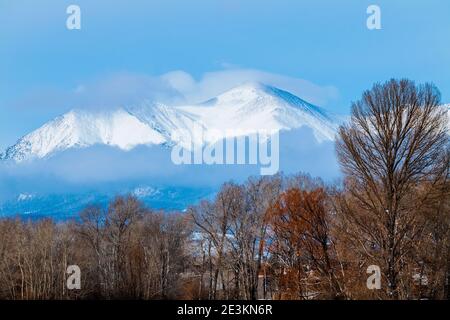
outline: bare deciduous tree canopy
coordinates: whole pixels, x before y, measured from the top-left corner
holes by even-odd
[[[448,165],[448,150],[447,119],[446,110],[439,108],[440,96],[438,90],[431,84],[417,86],[409,80],[392,80],[386,83],[376,85],[369,91],[365,92],[361,100],[353,104],[351,122],[340,128],[337,149],[339,160],[347,179],[346,186],[348,193],[341,200],[343,219],[352,227],[364,253],[373,260],[374,264],[380,263],[387,280],[388,295],[394,298],[399,298],[400,276],[404,267],[405,257],[411,250],[417,238],[424,229],[424,225],[419,221],[421,211],[435,187],[446,184]]]

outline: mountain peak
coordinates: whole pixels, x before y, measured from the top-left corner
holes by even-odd
[[[223,93],[201,105],[185,106],[176,107],[145,101],[138,105],[110,110],[96,111],[75,109],[48,122],[38,129],[23,137],[13,146],[7,149],[3,158],[18,162],[34,158],[46,158],[57,152],[72,148],[87,147],[100,144],[112,146],[127,151],[139,145],[165,145],[179,142],[173,140],[173,133],[179,130],[190,130],[199,125],[206,130],[225,132],[230,129],[239,129],[247,134],[254,133],[263,130],[290,130],[305,126],[311,128],[318,141],[333,140],[337,125],[335,119],[322,109],[313,105],[286,91],[258,82],[247,82]]]
[[[223,92],[217,96],[204,102],[199,105],[204,106],[210,106],[219,104],[224,105],[234,105],[239,104],[243,102],[255,99],[260,98],[265,95],[269,92],[269,86],[259,82],[246,82],[242,84],[234,87],[224,92]]]
[[[273,88],[271,86],[258,81],[247,81],[239,85],[233,87],[227,91],[226,92],[238,91],[242,92],[243,91],[257,91],[262,92],[260,91],[266,92],[269,88]]]
[[[296,106],[304,110],[309,109],[319,110],[320,108],[312,105],[293,94],[287,91],[278,88],[274,86],[255,81],[250,81],[234,87],[212,99],[208,100],[200,105],[207,106],[217,105],[226,106],[233,106],[252,103],[253,104],[263,104],[275,106],[276,105],[284,105],[288,104],[292,106]]]
[[[256,97],[271,96],[280,97],[286,95],[295,96],[290,93],[286,91],[280,89],[274,86],[255,81],[250,81],[234,87],[227,91],[219,95],[218,97],[233,96],[237,96],[239,95],[249,97]]]
[[[318,141],[333,140],[339,122],[324,110],[305,101],[289,92],[258,82],[246,82],[227,91],[199,105],[178,107],[182,110],[195,115],[199,118],[206,128],[212,128],[223,131],[238,129],[243,132],[257,132],[261,130],[290,130],[303,126],[310,127]]]

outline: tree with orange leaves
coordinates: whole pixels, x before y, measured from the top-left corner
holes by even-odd
[[[269,250],[274,261],[275,276],[278,284],[279,298],[296,299],[327,298],[337,298],[344,294],[335,271],[339,269],[332,240],[330,236],[330,216],[327,201],[327,194],[323,188],[306,191],[295,188],[291,188],[284,192],[270,209],[267,217],[270,225],[271,235]]]

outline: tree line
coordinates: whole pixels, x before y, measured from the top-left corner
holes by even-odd
[[[450,274],[450,222],[449,143],[447,110],[441,109],[439,92],[432,84],[418,85],[408,80],[392,80],[385,83],[377,84],[352,105],[351,119],[340,127],[335,148],[344,175],[342,181],[331,184],[304,174],[253,177],[241,184],[230,182],[223,185],[212,200],[204,200],[182,212],[170,213],[149,209],[133,196],[118,196],[105,208],[94,205],[85,208],[76,219],[61,224],[48,219],[33,222],[19,219],[4,219],[0,221],[0,299],[273,299],[448,299]],[[66,284],[68,278],[67,265],[78,265],[81,271],[81,289],[69,290]],[[369,268],[374,266],[380,270],[380,287],[374,289],[367,286]]]

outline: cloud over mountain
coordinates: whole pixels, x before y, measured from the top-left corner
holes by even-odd
[[[311,129],[317,142],[333,140],[339,120],[321,108],[315,106],[288,92],[269,85],[253,82],[238,86],[200,104],[191,105],[173,106],[145,101],[135,104],[108,110],[73,110],[48,122],[36,130],[26,135],[4,152],[3,159],[18,162],[35,158],[44,158],[68,149],[102,145],[112,146],[126,151],[140,145],[171,145],[184,142],[174,139],[174,131],[183,130],[191,137],[195,126],[203,127],[207,132],[218,131],[225,136],[227,131],[239,129],[242,136],[264,130],[278,131],[295,129],[305,126]],[[211,143],[216,141],[205,141]]]

